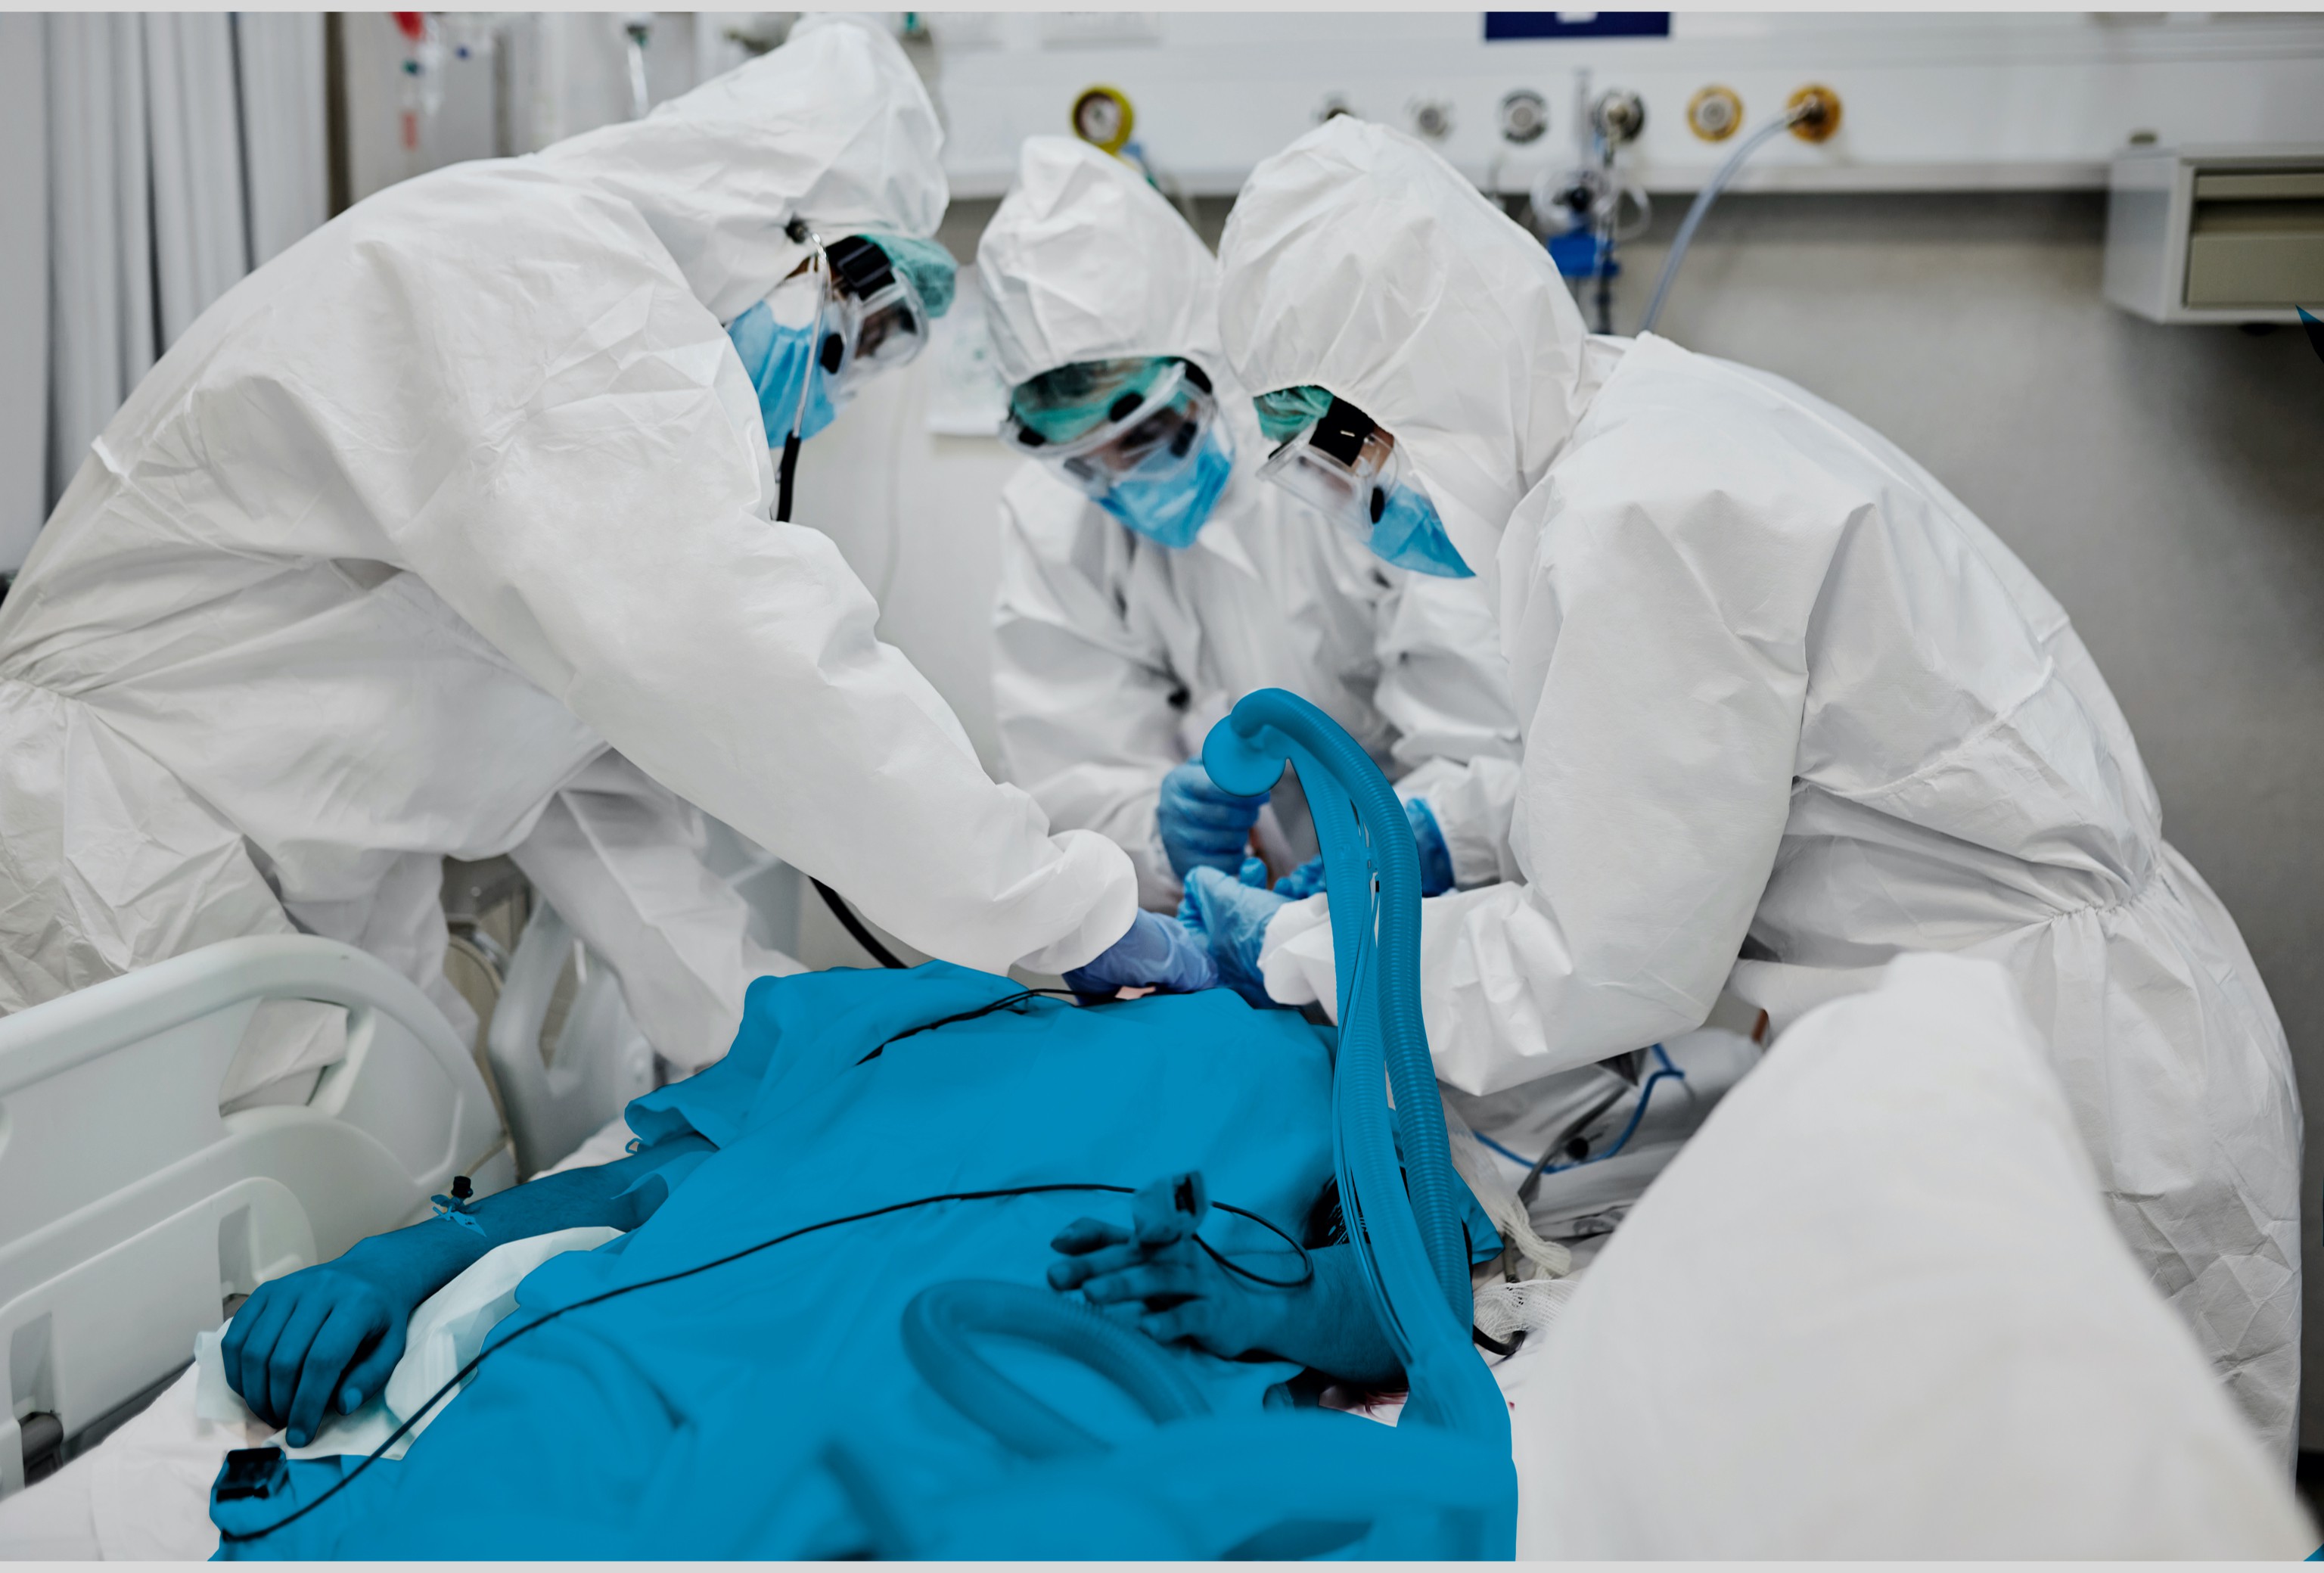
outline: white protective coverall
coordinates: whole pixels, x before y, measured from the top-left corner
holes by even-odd
[[[1511,837],[1522,879],[1426,902],[1422,963],[1425,1016],[1443,1079],[1486,1094],[1693,1027],[1726,985],[1785,1025],[1819,1002],[1869,987],[1901,951],[1955,950],[2003,963],[2048,1043],[2119,1229],[2267,1441],[2289,1456],[2298,1379],[2300,1111],[2283,1032],[2234,922],[2196,871],[2161,837],[2159,803],[2124,717],[2061,608],[1989,529],[1907,456],[1863,424],[1779,378],[1684,351],[1664,338],[1591,339],[1543,249],[1430,151],[1396,132],[1341,117],[1258,167],[1222,242],[1222,334],[1243,384],[1257,391],[1316,384],[1360,406],[1406,446],[1465,559],[1492,579],[1526,745]],[[1286,1002],[1331,994],[1328,929],[1315,911],[1286,909],[1267,932],[1268,986]]]
[[[1007,775],[1030,791],[1056,826],[1096,829],[1130,851],[1145,906],[1175,911],[1181,889],[1156,833],[1156,806],[1163,775],[1199,751],[1210,726],[1248,691],[1277,685],[1305,697],[1349,730],[1409,797],[1427,800],[1462,886],[1508,878],[1507,831],[1519,745],[1489,606],[1477,582],[1437,579],[1383,564],[1359,541],[1256,474],[1268,451],[1245,393],[1229,372],[1216,333],[1217,264],[1182,217],[1130,166],[1074,138],[1032,137],[1023,144],[1018,180],[982,235],[977,263],[997,364],[1010,385],[1074,361],[1165,355],[1186,357],[1210,376],[1236,450],[1233,474],[1192,546],[1175,551],[1137,535],[1040,462],[1028,460],[1002,493],[994,689]],[[1286,787],[1259,830],[1261,847],[1284,871],[1316,851],[1303,798]]]
[[[824,533],[770,521],[774,483],[758,398],[723,328],[803,261],[784,226],[803,214],[826,239],[860,228],[930,236],[946,201],[934,111],[901,50],[873,30],[835,19],[640,120],[578,136],[535,157],[456,165],[386,190],[313,234],[227,292],[167,355],[95,443],[0,612],[0,1010],[17,1009],[217,939],[303,929],[363,946],[445,1000],[439,860],[510,852],[618,972],[632,1014],[664,1057],[692,1067],[724,1052],[749,977],[779,963],[747,942],[743,903],[700,863],[697,805],[852,898],[872,919],[927,952],[979,968],[1076,967],[1119,938],[1135,915],[1135,874],[1117,847],[1086,832],[1052,836],[1032,799],[984,775],[954,715],[902,654],[874,638],[875,605]],[[331,1056],[334,1034],[311,1031],[247,1043],[228,1097]]]

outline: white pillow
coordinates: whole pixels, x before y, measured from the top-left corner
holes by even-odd
[[[2145,1281],[2101,1209],[2096,1180],[2035,1032],[2000,967],[1955,957],[1908,956],[1891,963],[1877,991],[1820,1007],[1789,1031],[1648,1191],[1579,1286],[1552,1334],[1505,1366],[1522,1494],[1517,1554],[1528,1558],[2302,1558],[2319,1542],[2284,1479],[2245,1427],[2191,1337]]]

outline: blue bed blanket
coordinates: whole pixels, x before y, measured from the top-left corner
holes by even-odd
[[[894,1501],[938,1509],[1025,1467],[926,1385],[903,1353],[899,1317],[923,1287],[964,1277],[1042,1285],[1055,1233],[1078,1216],[1128,1221],[1128,1196],[1069,1192],[921,1206],[813,1232],[691,1277],[576,1310],[510,1343],[512,1332],[588,1296],[708,1262],[806,1225],[932,1195],[1066,1182],[1138,1188],[1176,1170],[1201,1170],[1212,1198],[1258,1212],[1296,1238],[1332,1170],[1329,1034],[1290,1013],[1254,1010],[1225,989],[1083,1008],[1047,996],[930,1029],[1019,991],[1010,980],[935,962],[905,973],[839,970],[754,982],[733,1051],[703,1073],[632,1103],[627,1119],[643,1143],[709,1143],[648,1224],[596,1251],[557,1257],[530,1275],[474,1380],[400,1462],[381,1461],[297,1523],[221,1552],[236,1557],[691,1558],[831,1557],[862,1550],[867,1536],[822,1457],[833,1438],[875,1463]],[[1151,1427],[1118,1393],[1055,1357],[993,1339],[991,1356],[1062,1411],[1102,1434]],[[1167,1350],[1220,1414],[1255,1413],[1295,1367]],[[292,1496],[214,1504],[221,1527],[246,1531],[277,1521],[357,1464],[352,1458],[297,1464]],[[1256,1224],[1212,1211],[1204,1236],[1231,1254],[1285,1249]]]

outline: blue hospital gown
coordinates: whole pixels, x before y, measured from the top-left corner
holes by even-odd
[[[1067,1193],[938,1204],[824,1229],[691,1277],[572,1312],[496,1352],[401,1462],[381,1461],[316,1512],[261,1540],[224,1545],[228,1557],[823,1558],[862,1550],[867,1537],[820,1457],[835,1437],[876,1463],[892,1499],[928,1512],[1025,1467],[926,1385],[903,1353],[899,1317],[925,1286],[963,1277],[1041,1285],[1056,1230],[1082,1215],[1128,1220],[1127,1196]],[[1066,1181],[1138,1187],[1176,1170],[1200,1169],[1213,1198],[1257,1211],[1296,1237],[1332,1170],[1329,1033],[1288,1013],[1254,1010],[1227,990],[1079,1008],[1048,998],[899,1039],[896,1034],[1017,992],[1009,979],[934,962],[906,973],[839,970],[754,982],[732,1052],[699,1075],[635,1101],[626,1117],[642,1141],[712,1144],[646,1225],[600,1250],[556,1257],[528,1277],[494,1343],[560,1305],[717,1258],[802,1225],[927,1195]],[[986,1346],[993,1359],[1095,1431],[1150,1424],[1093,1376],[1002,1339]],[[1219,1413],[1255,1412],[1294,1366],[1168,1350]],[[1213,1211],[1204,1235],[1229,1252],[1283,1249],[1258,1226]],[[290,1511],[281,1497],[213,1506],[222,1523],[248,1531]],[[311,1501],[353,1458],[298,1464],[297,1502]]]

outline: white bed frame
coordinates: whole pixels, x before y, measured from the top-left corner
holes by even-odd
[[[564,1158],[620,1113],[629,1101],[655,1088],[654,1051],[629,1014],[613,968],[578,943],[569,925],[547,903],[537,904],[510,962],[486,1037],[487,1054],[503,1098],[519,1174],[529,1179]],[[576,947],[581,976],[546,1061],[541,1039],[554,992]]]
[[[559,914],[539,903],[511,961],[485,1040],[509,1127],[505,1134],[478,1066],[445,1016],[412,983],[365,952],[314,936],[253,937],[217,943],[0,1019],[0,1359],[7,1402],[0,1411],[0,1498],[24,1486],[26,1457],[89,1445],[188,1364],[195,1333],[212,1328],[260,1282],[338,1254],[364,1237],[420,1220],[459,1173],[486,1195],[556,1163],[655,1084],[653,1050],[630,1018],[613,969],[582,947]],[[267,1001],[316,1001],[347,1010],[346,1057],[325,1070],[306,1102],[218,1113],[218,1094],[254,1013]],[[706,857],[752,906],[754,938],[779,951],[797,951],[798,875],[771,855],[711,820]],[[541,1035],[567,958],[577,957],[582,976],[546,1060]]]
[[[268,936],[224,941],[0,1019],[0,1345],[9,1402],[0,1412],[0,1496],[23,1486],[26,1421],[41,1444],[77,1438],[185,1365],[196,1332],[218,1326],[228,1301],[264,1280],[338,1254],[364,1236],[420,1219],[456,1173],[471,1176],[480,1195],[514,1182],[512,1157],[480,1071],[448,1022],[411,982],[357,948],[311,936]],[[218,1113],[218,1094],[253,1014],[267,1000],[316,1001],[346,1009],[346,1054],[320,1076],[307,1103]]]

